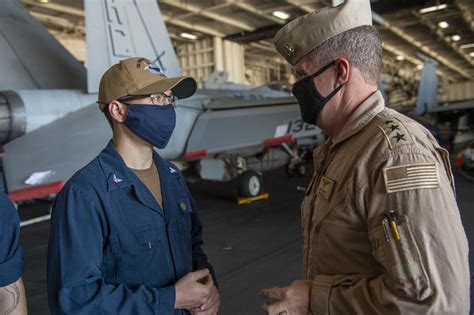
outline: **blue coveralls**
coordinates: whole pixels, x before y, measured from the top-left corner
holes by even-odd
[[[19,236],[20,232],[19,219],[17,211],[8,197],[4,193],[0,193],[0,288],[16,282],[21,276],[24,266],[24,260],[23,251],[19,243]]]
[[[58,195],[53,208],[48,254],[48,290],[50,311],[55,314],[189,314],[183,310],[174,310],[175,298],[175,282],[189,272],[205,268],[210,269],[215,281],[214,273],[202,249],[202,228],[194,202],[181,174],[174,165],[163,159],[155,151],[153,157],[159,171],[163,200],[163,210],[148,189],[126,165],[111,141],[106,148],[91,162],[72,177]]]

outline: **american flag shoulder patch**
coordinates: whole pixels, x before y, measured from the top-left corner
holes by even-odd
[[[410,190],[421,189],[431,189],[439,187],[439,176],[437,167],[435,163],[421,163],[419,164],[409,164],[398,166],[384,168],[383,173],[386,190],[387,193],[391,193]]]

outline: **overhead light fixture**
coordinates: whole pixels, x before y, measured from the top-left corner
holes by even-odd
[[[196,35],[184,32],[180,33],[180,36],[184,38],[192,40],[196,40],[197,38],[197,36]]]
[[[397,55],[396,58],[396,60],[401,61],[402,61],[406,58],[402,55]]]
[[[445,29],[449,27],[449,26],[448,22],[444,21],[442,21],[438,23],[438,26],[443,29]]]
[[[469,43],[471,44],[464,44],[459,47],[462,49],[474,48],[474,43]]]
[[[470,57],[474,57],[474,52],[470,52],[469,55]]]
[[[461,38],[459,35],[454,35],[450,38],[454,41],[456,42],[462,39]]]
[[[419,10],[419,13],[423,14],[426,13],[432,12],[440,10],[447,8],[447,4],[441,4],[443,5],[438,5],[425,8]]]
[[[421,64],[417,65],[416,69],[419,70],[420,70],[424,67],[422,66],[424,65]]]
[[[47,3],[50,1],[48,0],[38,0],[38,2],[43,3]]]
[[[290,15],[288,13],[281,11],[273,11],[272,15],[280,19],[285,20],[289,19]]]

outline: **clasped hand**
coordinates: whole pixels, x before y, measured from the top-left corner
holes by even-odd
[[[180,279],[178,281],[175,286],[176,292],[176,296],[175,309],[187,309],[194,315],[214,315],[218,312],[220,304],[220,296],[208,269],[204,269],[189,273]]]

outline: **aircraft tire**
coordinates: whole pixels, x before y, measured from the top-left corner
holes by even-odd
[[[261,178],[257,172],[249,170],[241,174],[239,178],[239,182],[238,186],[239,190],[239,197],[254,197],[259,195],[262,191],[263,183]]]

